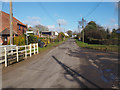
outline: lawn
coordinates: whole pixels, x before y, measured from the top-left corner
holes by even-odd
[[[106,45],[92,44],[84,43],[80,41],[79,42],[76,38],[76,42],[79,47],[88,48],[97,50],[108,51],[118,52],[118,45]]]
[[[46,46],[48,47],[39,48],[41,47],[38,48],[39,52],[42,52],[47,50],[58,45],[59,45],[68,40],[68,38],[64,40],[63,41],[51,43]]]

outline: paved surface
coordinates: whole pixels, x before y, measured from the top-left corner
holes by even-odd
[[[57,47],[51,50],[47,53],[41,56],[42,55],[37,55],[32,57],[30,61],[31,62],[25,63],[27,64],[22,64],[15,68],[11,70],[6,71],[6,73],[3,69],[3,88],[111,88],[113,84],[116,84],[115,80],[119,78],[115,75],[117,75],[117,64],[118,66],[117,54],[113,53],[109,53],[92,50],[86,49],[82,49],[78,47],[73,39],[69,39],[68,41]],[[8,67],[9,68],[13,66]]]

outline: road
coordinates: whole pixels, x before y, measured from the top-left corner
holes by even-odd
[[[21,64],[25,62],[23,60],[20,65],[15,64],[15,65],[8,67],[9,70],[8,71],[4,70],[3,71],[3,79],[2,84],[3,82],[3,88],[111,88],[113,84],[114,84],[118,83],[114,80],[118,79],[117,74],[117,70],[118,60],[117,55],[116,53],[112,53],[104,52],[88,49],[79,48],[76,44],[74,39],[70,39],[66,42],[65,42],[61,45],[51,50],[50,51],[43,55],[36,55],[32,57],[27,60],[26,59],[27,63],[23,64]],[[13,67],[10,70],[9,68]]]

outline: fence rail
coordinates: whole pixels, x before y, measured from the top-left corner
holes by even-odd
[[[23,58],[27,58],[27,56],[30,56],[31,58],[32,54],[38,54],[38,43],[35,43],[33,44],[21,46],[11,45],[6,45],[0,46],[0,64],[3,63],[5,63],[5,67],[9,66],[8,65],[8,62],[12,60],[10,59],[16,59],[18,63],[20,61],[18,60],[22,57]]]

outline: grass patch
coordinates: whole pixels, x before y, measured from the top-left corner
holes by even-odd
[[[105,51],[109,51],[118,52],[118,45],[106,45],[92,44],[84,43],[80,41],[79,42],[76,38],[76,42],[79,47],[87,48],[92,49]]]
[[[51,43],[46,46],[48,47],[44,47],[42,48],[38,47],[39,52],[42,52],[47,50],[58,45],[59,45],[68,40],[68,38],[64,40],[63,41]]]

